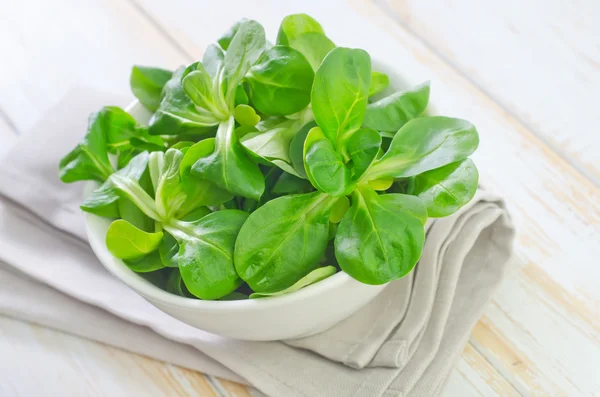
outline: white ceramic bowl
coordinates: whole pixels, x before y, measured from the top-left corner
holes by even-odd
[[[103,265],[115,276],[155,306],[170,315],[192,326],[215,334],[244,340],[267,341],[304,337],[326,330],[355,312],[379,294],[386,285],[373,286],[360,283],[342,271],[326,279],[290,294],[277,297],[235,301],[205,301],[177,296],[160,289],[127,267],[122,260],[113,257],[106,247],[105,238],[111,220],[86,213],[86,227],[91,247]],[[406,86],[402,80],[392,69],[379,62],[374,62],[374,69],[385,72],[391,77],[391,89],[398,89]],[[126,109],[141,123],[147,122],[150,115],[138,102],[134,102]],[[96,186],[93,182],[85,185],[85,195],[89,194]]]

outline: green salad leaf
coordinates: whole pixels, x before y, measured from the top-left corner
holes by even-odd
[[[112,222],[108,229],[106,239],[107,247],[112,254],[118,258],[125,259],[137,259],[156,250],[161,242],[163,236],[162,232],[152,233],[145,232],[123,219],[119,219]]]
[[[379,72],[374,71],[371,75],[371,84],[369,90],[368,96],[371,97],[385,90],[389,86],[390,82],[389,78],[386,74]]]
[[[430,86],[429,81],[410,90],[396,93],[381,99],[368,105],[365,115],[364,121],[364,125],[381,132],[385,136],[391,137],[405,124],[410,120],[420,116],[424,113],[429,100]]]
[[[115,171],[109,160],[108,124],[107,120],[109,116],[107,111],[104,109],[97,113],[90,115],[88,126],[88,131],[83,139],[72,151],[62,158],[59,164],[59,174],[61,181],[68,183],[85,180],[92,180],[103,182]]]
[[[303,277],[291,286],[283,290],[271,293],[266,293],[256,292],[250,295],[251,299],[264,297],[268,297],[279,296],[291,293],[299,290],[307,286],[315,283],[331,276],[336,273],[336,268],[333,266],[327,266],[318,268],[310,272],[310,273]]]
[[[470,157],[479,145],[477,129],[466,120],[430,114],[428,110],[430,82],[399,91],[387,74],[371,68],[371,57],[365,50],[335,46],[319,22],[305,13],[286,16],[280,24],[275,45],[267,42],[265,29],[255,20],[241,19],[205,50],[202,59],[173,70],[134,65],[130,79],[131,91],[151,114],[147,125],[118,107],[106,106],[90,116],[88,128],[82,140],[59,163],[59,176],[63,182],[92,181],[99,186],[82,201],[82,210],[111,220],[106,237],[107,248],[125,267],[182,299],[241,300],[288,295],[342,271],[365,284],[379,285],[402,278],[414,269],[424,249],[426,220],[453,215],[473,199],[478,187],[478,170]]]
[[[238,210],[225,210],[215,212],[205,216],[196,221],[178,221],[172,225],[165,225],[165,229],[176,239],[180,247],[178,254],[178,264],[182,279],[186,287],[193,295],[203,299],[218,299],[234,291],[241,285],[242,281],[237,274],[233,264],[233,252],[236,236],[249,214]]]
[[[313,186],[322,192],[337,196],[344,194],[350,185],[350,170],[345,164],[342,156],[336,149],[335,144],[328,139],[323,132],[320,127],[314,127],[309,133],[305,141],[304,149],[305,167],[306,173]]]
[[[180,67],[173,73],[172,77],[165,85],[162,92],[162,99],[158,109],[152,116],[149,122],[149,133],[153,135],[178,135],[187,134],[204,136],[210,132],[218,123],[218,119],[208,112],[197,108],[194,103],[186,93],[182,85],[182,80],[184,76],[196,70],[198,63],[195,63],[186,67]]]
[[[219,187],[237,195],[250,198],[259,199],[264,191],[264,178],[257,164],[253,162],[242,146],[234,132],[234,118],[230,117],[226,122],[220,124],[215,138],[214,151],[208,156],[199,158],[192,167],[192,173],[197,175],[201,178],[210,181]]]
[[[164,268],[161,258],[157,251],[154,251],[144,256],[136,259],[130,260],[124,259],[124,263],[126,264],[129,269],[137,273],[150,273]]]
[[[369,187],[356,189],[352,196],[352,205],[340,223],[335,240],[335,254],[341,269],[356,279],[368,284],[382,284],[403,277],[411,271],[421,256],[425,235],[423,226],[427,218],[426,206],[417,198],[409,195],[391,194],[379,195]]]
[[[254,292],[276,292],[289,287],[318,266],[319,260],[325,251],[328,239],[329,221],[329,212],[333,200],[327,195],[317,192],[304,194],[285,196],[273,199],[252,213],[242,227],[235,245],[234,262],[238,273]]]
[[[383,177],[390,177],[397,178],[413,176],[455,162],[465,159],[477,149],[479,142],[478,133],[472,124],[464,120],[440,116],[433,116],[414,119],[405,124],[395,135],[386,153],[374,163],[367,173],[369,178],[376,179]]]
[[[168,81],[172,78],[173,72],[171,71],[160,68],[134,65],[130,77],[130,86],[133,93],[143,106],[149,111],[154,112],[158,109],[161,101],[161,96],[163,88]]]
[[[298,51],[288,46],[276,46],[265,51],[254,65],[250,69],[245,79],[248,87],[249,98],[253,105],[259,112],[269,115],[287,115],[302,111],[310,102],[310,95],[314,74],[312,67],[305,57]]]
[[[362,125],[367,106],[368,92],[371,78],[370,61],[369,54],[362,50],[343,48],[339,47],[329,53],[317,71],[312,89],[311,102],[315,119],[322,131],[333,143],[342,142]]]
[[[421,199],[427,207],[428,216],[435,218],[448,216],[454,213],[472,199],[477,191],[478,183],[478,172],[476,167],[471,159],[466,159],[461,161],[454,163],[420,174],[415,177],[413,194]]]

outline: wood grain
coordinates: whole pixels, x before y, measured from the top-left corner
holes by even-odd
[[[52,396],[69,394],[83,397],[92,396],[193,396],[252,397],[251,393],[242,385],[161,362],[113,347],[35,325],[0,316],[0,356],[13,358],[10,362],[0,359],[0,395],[4,397],[43,395]],[[470,396],[501,397],[514,395],[505,393],[505,381],[492,370],[476,352],[471,351],[466,357],[459,360],[456,371],[450,376],[444,395],[451,396]]]
[[[537,311],[543,307],[548,307],[546,297],[552,294],[568,294],[570,302],[577,302],[582,311],[588,311],[597,303],[598,295],[594,280],[598,277],[598,269],[590,266],[599,253],[600,241],[598,234],[589,233],[599,225],[600,197],[598,189],[580,172],[557,154],[527,125],[509,113],[484,91],[420,41],[413,33],[386,16],[383,11],[367,3],[355,1],[350,3],[357,14],[345,13],[343,20],[316,2],[304,2],[301,7],[321,21],[336,42],[351,42],[356,46],[366,48],[373,54],[393,59],[397,53],[397,64],[405,64],[407,58],[413,58],[419,64],[410,68],[421,71],[424,80],[433,79],[433,101],[442,113],[467,118],[475,122],[482,137],[482,145],[476,157],[485,184],[503,194],[509,201],[520,228],[518,251],[522,262],[539,269],[551,280],[560,280],[561,290],[541,291],[535,294],[521,294],[526,300],[525,309]],[[145,0],[140,2],[150,16],[159,20],[163,30],[178,36],[187,33],[186,43],[192,43],[193,48],[201,48],[207,45],[206,35],[200,34],[194,21],[202,21],[201,25],[211,31],[219,31],[219,11],[204,10],[202,14],[187,13],[184,17],[175,11],[184,3],[175,1],[175,7],[167,7],[158,1]],[[508,293],[514,289],[522,290],[523,273],[519,272],[515,281],[503,285],[504,299],[497,305],[508,311],[515,310],[524,314],[523,322],[515,329],[507,327],[501,330],[517,340],[524,340],[529,333],[547,335],[547,327],[527,318],[523,309],[523,302],[516,300]],[[538,367],[526,368],[532,373],[529,378],[511,376],[512,362],[504,355],[502,360],[495,360],[499,370],[508,377],[516,390],[534,390],[538,381],[552,386]],[[536,345],[536,349],[528,349],[522,342],[512,346],[514,355],[526,350],[531,362],[551,358],[551,367],[561,362],[569,362],[571,355],[567,352],[546,353],[544,346]],[[271,19],[260,15],[255,2],[235,3],[236,12],[261,19],[267,29],[273,32]],[[297,11],[295,5],[280,2],[275,18]],[[600,356],[594,341],[584,336],[581,344],[594,353],[593,360],[597,361]],[[493,358],[493,346],[480,343],[475,340],[485,358]],[[573,376],[579,381],[586,381],[575,369]],[[496,313],[498,323],[504,324],[503,313]],[[328,2],[329,7],[343,8],[343,4]],[[566,387],[574,395],[580,392],[576,387]],[[567,272],[563,265],[566,259],[572,265]],[[577,299],[583,290],[588,299]],[[571,324],[565,324],[566,330],[575,331]],[[381,35],[377,28],[385,30]]]
[[[40,0],[0,1],[0,52],[11,56],[3,56],[0,77],[0,109],[10,117],[19,131],[25,131],[69,89],[70,85],[76,82],[88,85],[104,91],[120,94],[129,94],[129,73],[133,64],[150,64],[173,68],[183,62],[184,58],[176,48],[127,1],[79,0],[59,0],[50,2]]]
[[[0,154],[16,140],[15,131],[25,131],[66,92],[71,84],[78,82],[103,90],[121,94],[129,94],[129,70],[133,64],[150,64],[173,68],[185,61],[185,56],[130,3],[123,2],[59,0],[51,3],[39,0],[0,2],[0,52],[11,56],[3,57],[0,78],[0,114],[8,118],[0,117]],[[67,335],[3,318],[0,323],[1,341],[6,342],[5,334],[12,332],[10,342],[3,345],[7,349],[0,356],[34,356],[38,371],[34,373],[35,382],[29,382],[28,363],[24,361],[1,371],[10,382],[2,382],[0,395],[39,395],[39,390],[44,390],[45,395],[64,395],[66,383],[72,395],[128,395],[169,396],[173,393],[189,396],[214,396],[217,392],[210,384],[210,378],[194,372]],[[68,376],[69,382],[58,382]],[[47,375],[47,368],[52,368],[51,374]]]
[[[159,0],[59,0],[51,4],[40,0],[0,3],[0,52],[12,54],[4,60],[0,83],[0,107],[18,130],[28,129],[76,79],[116,93],[127,93],[129,68],[135,63],[171,67],[199,58],[204,48],[239,17],[258,18],[273,38],[281,17],[292,12],[308,12],[321,21],[337,44],[365,48],[378,58],[397,64],[416,80],[432,80],[432,99],[440,113],[472,120],[478,128],[483,142],[475,158],[484,184],[505,196],[519,226],[517,250],[520,266],[508,277],[477,327],[444,391],[447,396],[563,395],[574,396],[599,395],[600,381],[594,372],[600,364],[600,299],[598,258],[600,254],[600,196],[594,152],[598,136],[591,127],[598,124],[598,112],[580,107],[594,102],[599,80],[591,65],[597,64],[597,48],[592,42],[598,25],[589,23],[598,3],[585,2],[569,8],[557,1],[523,4],[511,1],[505,6],[481,3],[393,1],[375,4],[366,0],[300,1],[231,1],[224,4],[175,0],[168,4]],[[0,395],[28,395],[35,385],[51,391],[50,380],[44,384],[45,368],[54,366],[49,379],[64,377],[80,395],[162,395],[166,392],[196,395],[205,391],[245,396],[244,387],[204,377],[186,370],[55,332],[24,325],[1,321],[0,331],[13,337],[0,339],[0,351],[16,355],[40,355],[37,375],[28,384],[24,365],[6,368],[14,382],[0,382]],[[0,135],[15,129],[0,118]],[[121,374],[133,370],[132,381]],[[552,31],[560,17],[559,33]],[[494,51],[484,51],[494,42]],[[33,337],[39,333],[53,337]],[[555,38],[564,35],[564,43]]]
[[[0,316],[0,356],[11,360],[0,360],[0,396],[60,396],[64,395],[81,396],[162,396],[191,396],[214,397],[223,395],[218,393],[206,377],[199,373],[157,361],[102,344],[90,341],[49,329]],[[233,397],[237,394],[228,394]]]
[[[380,0],[376,2],[393,12],[398,23],[412,31],[430,48],[449,63],[467,79],[494,98],[497,103],[542,139],[566,160],[600,186],[600,164],[597,153],[600,140],[597,127],[600,123],[600,114],[588,107],[596,102],[596,94],[600,89],[600,49],[597,44],[600,30],[596,20],[600,12],[600,3],[592,0],[577,1],[576,5],[567,2],[542,0],[490,2],[415,0]]]
[[[479,392],[481,396],[487,396],[496,395],[510,397],[520,396],[521,394],[515,390],[511,384],[503,377],[498,375],[497,371],[487,359],[480,354],[470,343],[466,347],[462,355],[462,359],[457,366],[457,371]]]
[[[481,170],[483,183],[494,188],[509,200],[520,231],[519,240],[516,248],[523,267],[504,284],[494,301],[502,310],[488,312],[489,319],[506,338],[512,341],[511,351],[514,356],[525,355],[529,360],[521,363],[543,363],[543,368],[528,366],[531,378],[512,377],[515,369],[509,355],[498,358],[494,353],[495,345],[491,339],[481,342],[474,336],[472,342],[478,349],[516,388],[524,393],[553,389],[548,379],[559,383],[569,395],[590,395],[600,389],[594,378],[590,378],[588,368],[596,368],[600,358],[597,340],[589,334],[595,334],[594,324],[586,323],[584,332],[571,324],[569,308],[561,305],[566,302],[576,303],[579,313],[597,313],[598,291],[594,286],[598,277],[596,263],[599,249],[598,214],[600,202],[598,190],[590,181],[558,156],[531,131],[494,102],[488,95],[459,74],[445,61],[420,43],[413,33],[394,23],[385,12],[365,3],[355,4],[356,9],[394,37],[402,46],[393,48],[392,53],[409,47],[422,68],[430,71],[436,89],[445,91],[449,94],[442,102],[444,114],[468,114],[478,127],[484,143],[478,152],[477,163]],[[537,274],[544,274],[547,283],[526,284],[529,278],[523,269],[533,268]],[[576,352],[570,349],[573,342],[582,348]],[[567,334],[569,343],[550,342],[564,339]],[[519,318],[511,323],[506,313]],[[566,297],[556,303],[553,299],[556,295]],[[588,320],[594,316],[583,314]]]

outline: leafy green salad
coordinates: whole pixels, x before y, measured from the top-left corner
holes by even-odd
[[[265,297],[289,293],[342,271],[364,284],[380,285],[403,277],[413,270],[423,251],[426,219],[451,215],[473,198],[478,185],[478,171],[469,157],[479,145],[478,133],[472,124],[462,119],[425,115],[430,93],[429,83],[389,95],[389,76],[371,68],[370,54],[360,49],[337,47],[325,34],[321,25],[307,14],[295,14],[282,19],[275,45],[267,41],[263,27],[256,21],[242,19],[205,51],[203,59],[173,71],[134,65],[131,76],[131,91],[152,115],[146,126],[119,107],[105,107],[90,116],[86,137],[59,162],[60,179],[67,183],[84,180],[99,181],[99,187],[80,205],[84,211],[113,220],[105,237],[108,250],[135,272],[143,273],[171,293],[207,300],[227,300]]]

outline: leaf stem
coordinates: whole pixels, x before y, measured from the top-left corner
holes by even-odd
[[[372,166],[367,169],[357,183],[365,184],[373,180],[378,179],[382,177],[387,177],[396,178],[401,176],[399,175],[394,175],[400,173],[403,164],[394,163],[388,160],[378,161],[376,160]]]
[[[133,181],[117,174],[113,174],[111,178],[112,182],[123,192],[127,195],[130,200],[145,214],[156,221],[160,222],[163,220],[156,210],[156,205],[154,199],[141,187],[137,181]]]

